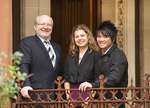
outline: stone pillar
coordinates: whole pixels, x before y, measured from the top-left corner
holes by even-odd
[[[50,8],[51,0],[21,0],[21,35],[20,33],[21,37],[21,38],[32,35],[36,34],[35,33],[33,26],[36,16],[44,14],[50,15]]]
[[[111,21],[115,24],[118,29],[118,34],[117,39],[118,47],[124,51],[127,57],[129,63],[129,67],[128,71],[129,75],[129,82],[128,86],[135,86],[135,0],[102,0],[102,21],[106,20],[110,20]],[[133,83],[131,85],[131,79]]]
[[[6,53],[8,55],[7,60],[6,58],[4,62],[8,64],[9,64],[13,63],[11,62],[12,46],[12,0],[1,0],[0,3],[0,12],[1,10],[0,19],[0,37],[1,35],[0,40],[0,52],[2,51]],[[2,108],[11,108],[11,101],[9,101],[11,100],[7,101],[5,106],[2,106]]]
[[[124,24],[125,29],[124,34],[125,38],[124,42],[125,40],[125,45],[124,50],[127,56],[128,60],[128,75],[129,77],[128,82],[129,80],[128,86],[136,86],[135,83],[136,74],[135,69],[135,0],[123,0],[124,6],[125,6],[124,10],[125,8],[125,14],[124,12],[125,16],[124,18],[125,22],[124,20],[125,26]]]
[[[146,73],[150,74],[150,55],[149,57],[150,53],[150,19],[149,21],[150,17],[149,11],[150,9],[150,0],[138,0],[140,1],[139,5],[140,3],[139,12],[140,10],[139,14],[140,12],[139,16],[140,14],[139,24],[140,40],[140,54],[141,52],[140,56],[141,54],[140,61],[141,61],[140,63],[141,71],[140,69],[141,73],[141,77],[143,77],[145,73]],[[143,82],[141,82],[141,86],[143,86]]]
[[[128,75],[129,77],[128,82],[129,80],[128,86],[135,86],[135,1],[133,0],[116,0],[116,25],[118,29],[118,37],[117,39],[118,45],[125,53],[127,57],[128,61]]]

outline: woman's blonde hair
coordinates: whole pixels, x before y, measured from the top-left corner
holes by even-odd
[[[100,50],[96,42],[94,37],[93,36],[93,35],[87,26],[83,24],[79,24],[81,25],[78,25],[74,27],[73,28],[72,32],[70,36],[70,43],[69,54],[72,54],[70,55],[75,56],[79,50],[78,46],[75,44],[75,32],[78,30],[82,30],[87,34],[88,42],[88,46],[90,49],[89,53],[91,53],[93,49],[95,51],[100,51]]]

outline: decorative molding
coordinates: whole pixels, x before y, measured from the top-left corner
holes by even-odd
[[[118,46],[121,50],[125,50],[125,10],[124,5],[125,7],[124,2],[124,0],[116,0],[116,27],[118,28],[118,32],[117,39]]]

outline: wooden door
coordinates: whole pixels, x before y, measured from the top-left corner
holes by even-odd
[[[66,57],[68,53],[69,43],[70,35],[73,27],[78,24],[84,24],[88,26],[95,36],[95,33],[96,29],[99,24],[101,20],[101,15],[100,13],[101,9],[101,5],[100,0],[51,0],[51,15],[54,21],[54,26],[52,36],[52,40],[53,40],[61,46],[63,55],[63,64],[65,64]]]

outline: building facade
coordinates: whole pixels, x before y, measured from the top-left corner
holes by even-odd
[[[52,36],[52,40],[56,41],[62,48],[64,58],[63,62],[65,62],[65,58],[67,53],[69,40],[69,35],[73,26],[77,24],[83,23],[87,25],[91,30],[94,34],[97,26],[104,20],[110,20],[115,23],[118,29],[118,39],[117,37],[118,46],[126,53],[129,64],[129,86],[144,86],[140,81],[142,76],[146,73],[150,73],[150,45],[149,41],[150,37],[149,38],[150,30],[150,16],[149,12],[150,8],[150,0],[0,0],[0,8],[1,12],[0,17],[1,21],[0,22],[0,31],[1,35],[0,42],[0,51],[4,51],[8,56],[5,62],[11,65],[11,57],[10,59],[11,54],[17,50],[19,43],[20,39],[35,34],[33,27],[34,20],[37,15],[46,14],[51,16],[54,20],[54,27]],[[13,108],[11,101],[8,101],[5,108]]]

